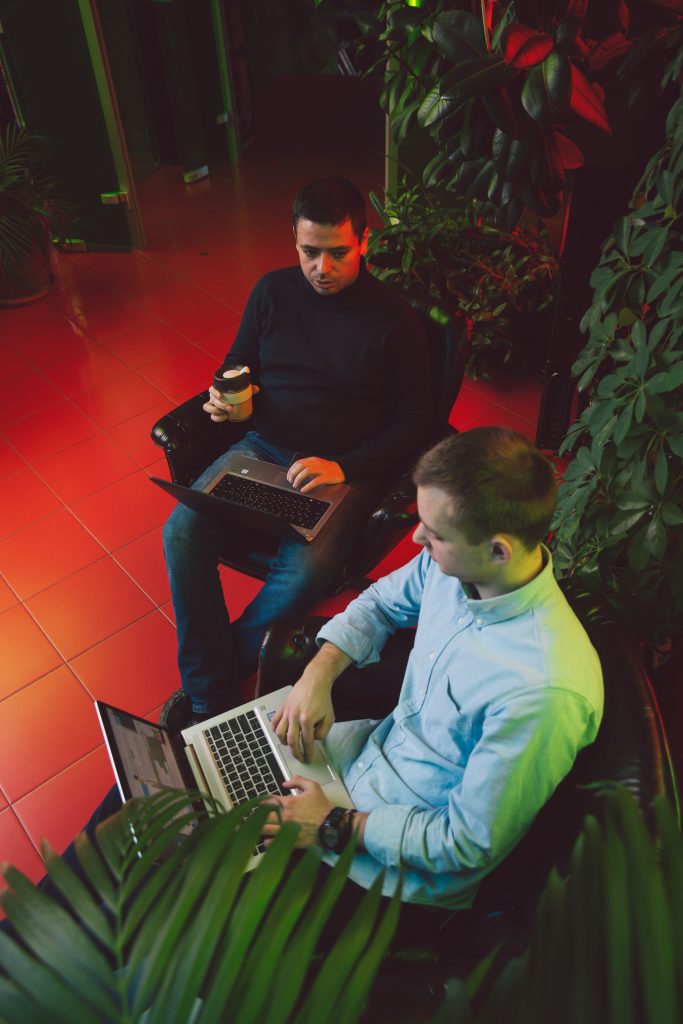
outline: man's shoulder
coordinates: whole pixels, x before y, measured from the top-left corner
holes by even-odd
[[[381,280],[370,270],[366,268],[364,272],[364,285],[372,293],[374,298],[396,311],[397,315],[407,316],[417,319],[417,314],[405,297],[398,289]]]

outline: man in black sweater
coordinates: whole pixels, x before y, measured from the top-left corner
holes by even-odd
[[[364,264],[368,235],[364,200],[354,185],[342,179],[328,178],[308,183],[293,202],[293,222],[299,265],[267,273],[254,287],[227,360],[248,365],[258,389],[254,402],[253,428],[194,483],[201,488],[236,451],[287,467],[289,483],[306,493],[320,484],[348,483],[352,489],[315,541],[283,540],[270,560],[267,579],[261,591],[232,625],[229,620],[216,565],[232,544],[244,551],[251,539],[247,532],[231,537],[225,527],[179,504],[164,528],[164,547],[178,629],[179,665],[183,688],[169,699],[160,720],[173,730],[241,703],[240,681],[254,671],[264,630],[276,619],[306,613],[322,593],[387,484],[426,439],[431,421],[428,350],[417,316],[399,296],[366,271]],[[213,386],[204,409],[214,422],[227,419],[232,409]]]

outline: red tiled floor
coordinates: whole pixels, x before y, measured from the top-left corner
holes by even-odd
[[[115,444],[107,437],[102,435],[90,438],[37,463],[37,471],[62,499],[65,503],[71,503],[102,488],[138,470],[138,466]]]
[[[0,614],[0,649],[3,653],[2,673],[0,677],[0,700],[6,697],[56,668],[62,663],[61,657],[23,606],[17,605]]]
[[[136,327],[122,332],[107,340],[104,346],[130,367],[136,369],[149,362],[164,358],[177,352],[188,352],[192,347],[191,343],[171,327],[158,321],[151,319]]]
[[[13,802],[51,777],[101,743],[101,733],[93,711],[92,700],[68,668],[63,665],[36,683],[25,687],[2,702],[2,715],[0,719],[0,784],[9,800]],[[45,706],[51,709],[50,715],[45,714]]]
[[[62,503],[49,487],[29,468],[23,468],[7,476],[3,481],[4,500],[0,504],[0,539],[6,538],[28,524],[46,517],[62,508]]]
[[[103,558],[45,590],[26,602],[26,607],[65,660],[68,660],[150,612],[154,608],[150,601],[122,569],[109,558]]]
[[[175,400],[167,399],[162,403],[156,405],[108,430],[108,435],[130,455],[140,467],[147,467],[159,459],[159,448],[155,446],[150,437],[152,426],[175,405]]]
[[[146,471],[138,471],[72,504],[73,513],[94,535],[107,550],[112,551],[146,533],[153,528],[162,524],[168,516],[170,508],[168,495],[151,482]]]
[[[0,477],[4,477],[21,469],[26,469],[26,463],[6,441],[0,438]]]
[[[170,600],[170,591],[163,553],[162,528],[158,527],[128,544],[116,550],[114,558],[151,599],[159,606]]]
[[[105,747],[101,745],[19,800],[15,806],[18,818],[38,850],[42,840],[46,838],[53,848],[61,853],[83,827],[92,813],[114,782],[112,770]]]
[[[0,612],[4,611],[18,603],[18,597],[5,581],[0,577]]]
[[[44,372],[47,378],[69,398],[88,390],[127,372],[128,367],[108,350],[100,346],[94,345],[78,354],[61,360],[47,367]]]
[[[98,433],[99,429],[96,423],[85,415],[70,401],[64,401],[52,407],[47,415],[41,411],[5,428],[4,435],[26,460],[33,462],[46,458]]]
[[[52,848],[60,853],[69,845],[83,827],[99,802],[114,784],[114,776],[108,754],[101,743],[95,750],[46,781],[27,796],[17,801],[14,807],[18,818],[25,828],[35,846],[40,849],[41,840],[46,839]]]
[[[47,415],[51,407],[63,401],[64,395],[41,373],[36,371],[31,373],[10,377],[4,377],[0,383],[0,428],[21,420],[32,414],[38,406]]]
[[[43,862],[12,808],[8,807],[0,812],[0,848],[2,852],[2,860],[18,868],[35,883],[45,874]],[[0,889],[4,889],[6,885],[0,874]]]
[[[190,350],[177,352],[145,364],[139,369],[139,373],[163,393],[172,397],[195,393],[206,389],[211,382],[216,365],[215,357],[193,346]]]
[[[0,570],[11,587],[24,599],[104,556],[105,552],[101,545],[81,526],[70,512],[64,510],[0,542]]]
[[[93,698],[115,704],[143,716],[166,699],[179,685],[176,655],[176,639],[175,630],[166,617],[156,611],[124,629],[73,660],[71,667]]]
[[[84,392],[74,398],[74,402],[93,420],[105,429],[115,426],[161,403],[165,395],[140,374],[131,371]]]

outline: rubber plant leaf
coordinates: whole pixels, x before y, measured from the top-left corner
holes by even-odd
[[[522,104],[528,115],[537,122],[555,121],[565,113],[568,105],[571,89],[571,66],[566,56],[558,51],[553,51],[542,63],[532,69],[522,90]]]
[[[517,89],[513,90],[508,85],[504,84],[497,89],[484,92],[481,97],[483,105],[489,117],[497,128],[513,139],[520,139],[522,135],[522,113],[517,96]]]
[[[439,15],[435,21],[433,30],[434,40],[440,52],[455,64],[458,64],[478,56],[486,55],[487,51],[484,31],[480,19],[469,13],[460,11],[447,11]]]
[[[569,95],[569,107],[576,114],[608,134],[612,134],[604,106],[595,89],[584,75],[572,63],[571,68],[571,83]]]
[[[473,96],[478,96],[485,91],[501,86],[511,79],[515,74],[514,70],[508,68],[502,58],[496,55],[487,55],[463,62],[444,76],[440,84],[440,91],[460,101]]]
[[[496,131],[493,137],[491,151],[496,169],[502,179],[511,183],[519,178],[528,162],[530,154],[530,148],[528,140],[511,140],[504,132]]]
[[[553,39],[547,34],[535,31],[527,26],[518,23],[514,23],[508,27],[502,42],[503,54],[506,62],[509,66],[519,69],[532,67],[541,63],[548,57],[554,47]]]

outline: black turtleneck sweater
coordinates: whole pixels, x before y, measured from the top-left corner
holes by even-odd
[[[269,443],[308,455],[332,459],[339,463],[348,481],[386,475],[398,469],[426,438],[431,422],[428,344],[416,314],[399,295],[362,268],[355,283],[335,295],[319,295],[308,282],[299,266],[269,272],[258,281],[247,303],[229,358],[249,365],[261,391],[255,398],[253,426]]]

